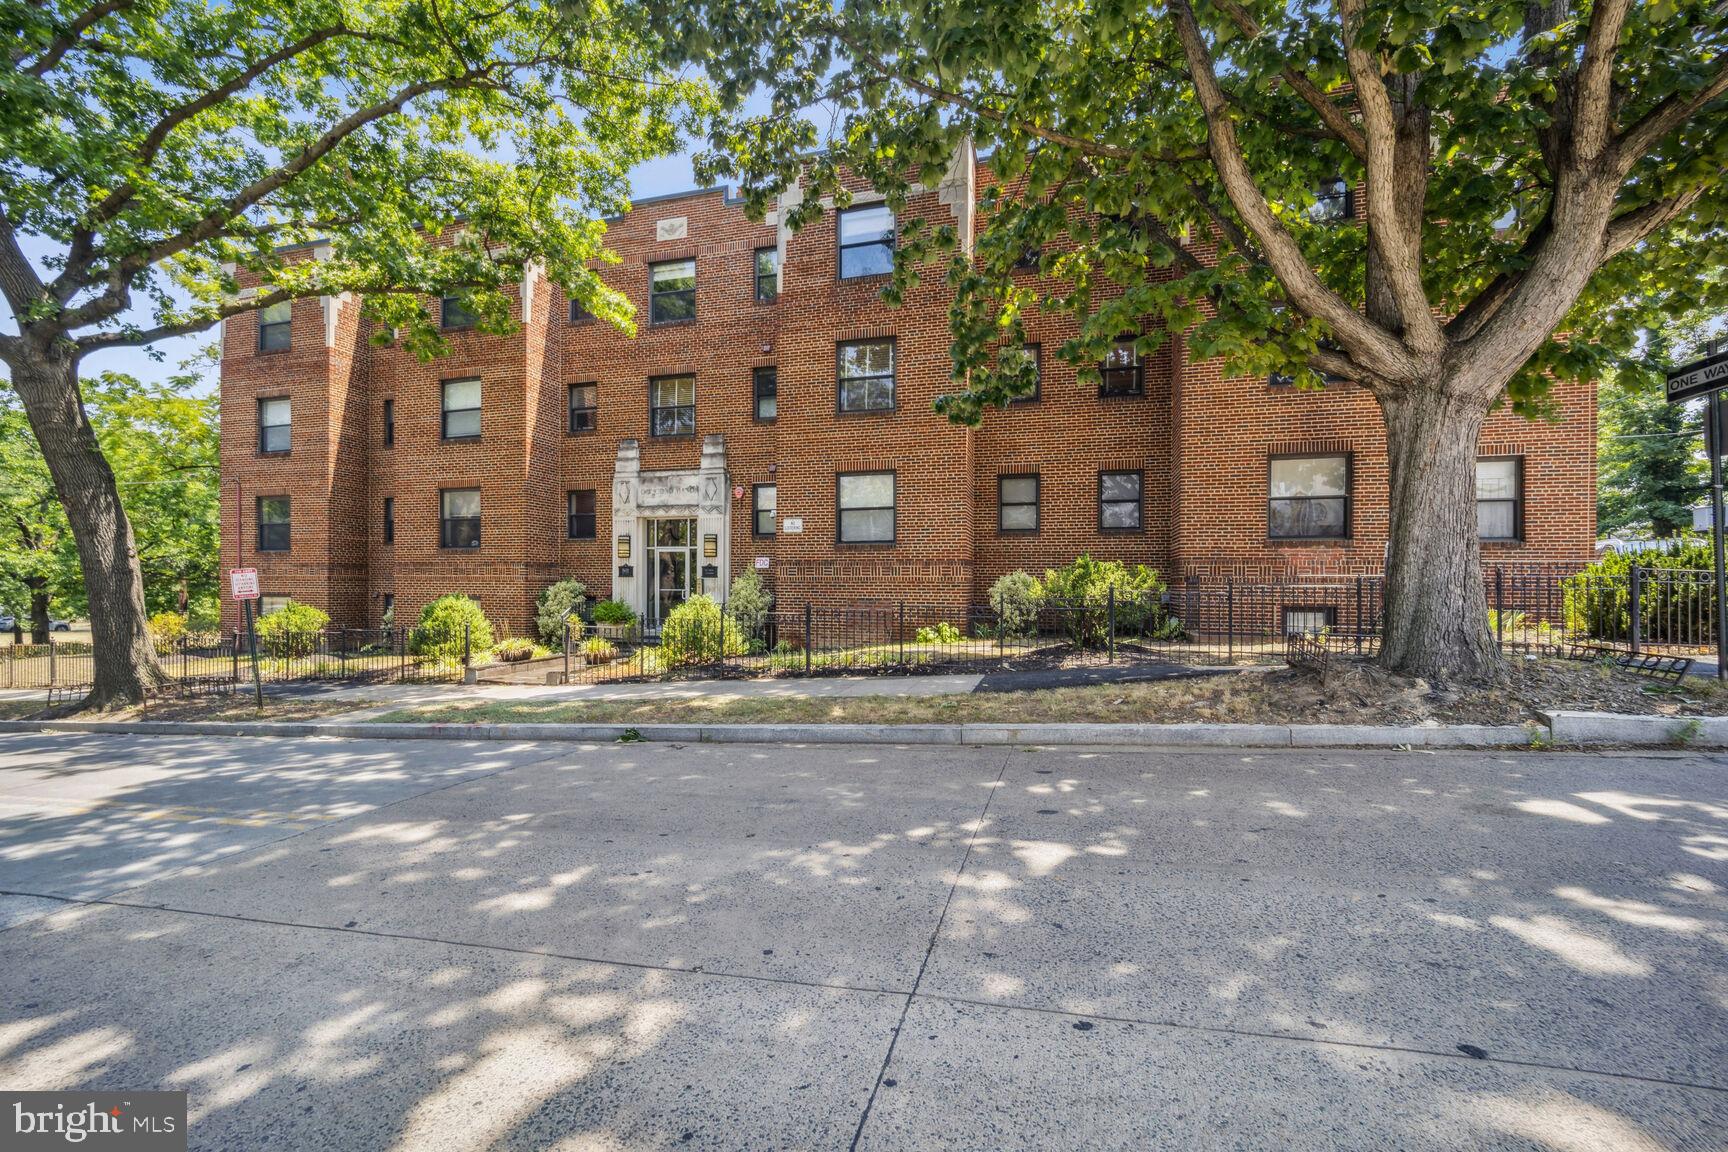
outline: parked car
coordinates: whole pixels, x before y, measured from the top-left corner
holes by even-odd
[[[50,619],[49,626],[51,631],[63,632],[67,632],[71,631],[71,622],[66,620]]]
[[[10,613],[0,613],[0,631],[12,631],[17,625],[16,618]]]

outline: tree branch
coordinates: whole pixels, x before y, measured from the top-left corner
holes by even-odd
[[[1342,141],[1359,161],[1366,160],[1366,142],[1362,133],[1351,121],[1348,114],[1331,102],[1311,79],[1292,65],[1288,65],[1281,71],[1285,81],[1317,114],[1332,136]],[[1229,18],[1246,37],[1254,39],[1261,35],[1262,27],[1246,10],[1232,0],[1212,0],[1213,4]]]
[[[1425,355],[1436,355],[1444,345],[1444,335],[1431,310],[1421,279],[1420,235],[1415,223],[1404,218],[1398,202],[1398,115],[1382,75],[1377,55],[1359,43],[1364,19],[1364,0],[1339,0],[1346,56],[1364,126],[1365,145],[1367,233],[1384,280],[1371,279],[1370,286],[1388,288],[1406,340]]]
[[[1685,191],[1665,199],[1651,202],[1612,218],[1609,222],[1606,235],[1604,259],[1610,258],[1635,245],[1674,222],[1686,213],[1707,188],[1704,184],[1698,184]],[[1725,170],[1718,170],[1717,178],[1722,179]]]
[[[1614,127],[1613,100],[1613,67],[1630,0],[1594,0],[1583,56],[1578,73],[1573,112],[1574,161],[1592,167],[1608,150]]]
[[[102,0],[76,17],[66,29],[46,46],[42,55],[28,65],[18,68],[19,72],[39,78],[55,67],[59,62],[80,40],[84,32],[106,17],[129,7],[133,0]],[[16,66],[22,63],[23,56],[16,53],[11,61]]]
[[[1170,0],[1170,8],[1188,61],[1196,95],[1207,119],[1209,149],[1225,190],[1237,212],[1252,233],[1291,303],[1308,315],[1326,323],[1363,369],[1388,380],[1406,380],[1417,376],[1416,365],[1401,343],[1374,325],[1319,280],[1293,238],[1273,214],[1263,196],[1236,139],[1230,113],[1217,80],[1214,66],[1189,0]]]
[[[1728,92],[1728,55],[1724,57],[1716,73],[1705,85],[1689,96],[1672,94],[1659,103],[1643,117],[1620,134],[1614,145],[1619,175],[1624,177],[1637,162],[1653,150],[1668,135],[1682,126],[1707,104]]]

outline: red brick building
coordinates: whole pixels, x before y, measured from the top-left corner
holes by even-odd
[[[1263,380],[1223,377],[1218,363],[1189,359],[1181,338],[1086,385],[1054,351],[1073,331],[1063,317],[1031,315],[1027,335],[1041,368],[1038,395],[989,414],[978,429],[957,428],[931,409],[949,383],[948,288],[933,274],[896,309],[878,298],[894,235],[894,219],[870,193],[794,235],[771,218],[757,225],[720,189],[643,200],[609,231],[619,261],[601,274],[638,309],[635,338],[579,313],[534,269],[515,292],[516,332],[504,338],[466,330],[458,307],[445,306],[451,354],[428,364],[398,346],[368,344],[356,300],[329,297],[227,322],[221,376],[224,565],[258,567],[266,598],[289,597],[324,608],[338,625],[375,626],[388,609],[404,624],[437,595],[464,591],[513,632],[529,629],[538,592],[567,575],[652,617],[691,591],[720,595],[732,574],[759,568],[783,605],[898,600],[950,605],[978,602],[1003,572],[1052,568],[1081,554],[1146,563],[1173,578],[1313,582],[1381,571],[1387,532],[1385,435],[1372,397],[1349,383],[1306,392]],[[1593,386],[1560,385],[1552,421],[1495,413],[1482,436],[1479,511],[1486,563],[1587,563],[1594,543],[1595,397]],[[981,171],[967,155],[911,209],[972,236]]]

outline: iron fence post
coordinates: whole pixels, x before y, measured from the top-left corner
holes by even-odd
[[[1234,592],[1233,577],[1226,577],[1227,599],[1227,660],[1233,662],[1234,656]]]
[[[231,679],[237,683],[238,679],[239,641],[238,630],[232,630],[230,648],[231,654]]]
[[[571,634],[568,614],[563,622],[563,643],[562,647],[563,661],[563,677],[564,683],[569,684]]]
[[[55,643],[52,631],[48,633],[49,671],[48,679],[51,686],[57,681]]]
[[[1113,664],[1115,653],[1116,623],[1116,597],[1114,584],[1107,587],[1107,661]]]
[[[1505,620],[1503,567],[1497,564],[1494,571],[1495,621],[1495,627],[1497,647],[1504,647],[1504,630]]]
[[[1354,622],[1355,644],[1355,651],[1358,656],[1362,653],[1365,624],[1363,616],[1364,607],[1363,594],[1363,578],[1359,575],[1354,579],[1355,589],[1355,615]]]
[[[465,622],[464,627],[463,666],[465,673],[471,665],[471,625]]]
[[[905,603],[903,599],[898,605],[897,639],[900,665],[904,666],[906,662],[905,657]]]
[[[1630,568],[1629,604],[1630,650],[1635,657],[1640,651],[1642,584],[1642,569],[1635,564]]]
[[[812,631],[813,627],[813,615],[811,602],[807,601],[804,607],[804,638],[805,658],[804,662],[806,675],[811,672],[811,652],[813,641]]]

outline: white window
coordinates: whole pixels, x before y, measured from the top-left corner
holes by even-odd
[[[469,379],[445,381],[442,386],[442,438],[448,440],[480,437],[481,431],[481,379]]]
[[[1347,455],[1272,458],[1269,465],[1268,536],[1275,539],[1343,538],[1348,536],[1350,460]]]
[[[1099,526],[1101,530],[1139,530],[1142,526],[1142,500],[1143,478],[1139,471],[1107,471],[1099,473]]]
[[[260,453],[288,452],[291,445],[291,401],[288,397],[263,398],[258,402],[259,448]]]
[[[1283,631],[1286,636],[1295,635],[1317,635],[1335,626],[1336,612],[1335,608],[1328,606],[1320,607],[1284,607],[1283,612]]]
[[[278,351],[288,349],[291,345],[291,327],[292,301],[281,301],[261,309],[258,321],[258,350],[263,351]]]
[[[1522,538],[1522,459],[1515,457],[1479,459],[1476,463],[1476,506],[1479,537],[1484,540],[1517,540]]]
[[[844,343],[837,346],[838,405],[840,412],[889,411],[895,408],[895,343],[892,339]]]
[[[696,272],[694,259],[688,259],[650,265],[650,323],[658,323],[694,319],[696,315]]]
[[[291,598],[287,596],[271,595],[261,595],[258,602],[258,616],[266,615],[284,608],[291,602]]]
[[[1039,489],[1040,479],[1037,474],[999,475],[999,532],[1036,532],[1039,526]]]
[[[837,478],[837,538],[840,543],[894,543],[896,536],[896,474],[891,472],[841,474]]]
[[[695,376],[684,375],[652,378],[650,383],[651,436],[689,436],[696,432]]]
[[[844,209],[839,213],[838,228],[839,250],[839,279],[846,279],[891,273],[893,266],[895,239],[895,221],[892,211],[883,203]]]

